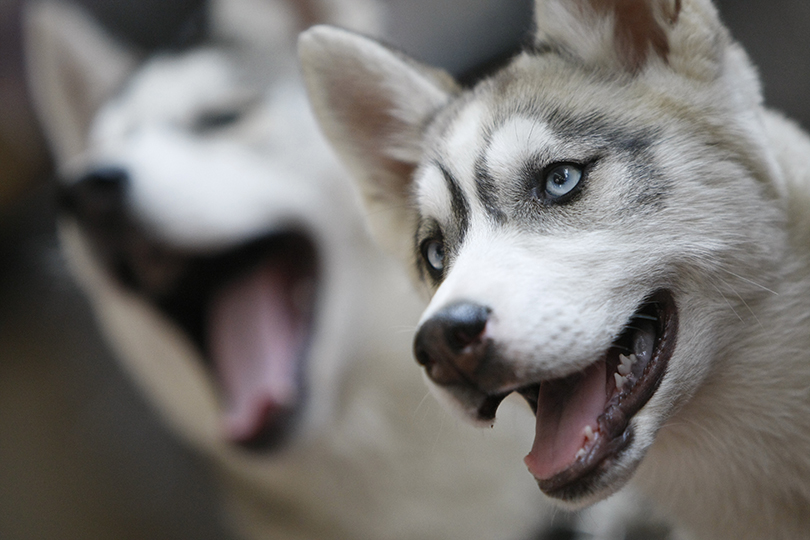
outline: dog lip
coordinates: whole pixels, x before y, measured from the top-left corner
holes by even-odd
[[[668,363],[676,344],[678,325],[677,307],[670,290],[659,290],[650,296],[632,318],[631,322],[644,312],[653,311],[657,320],[655,344],[651,356],[638,380],[626,391],[610,397],[605,410],[597,419],[596,436],[592,442],[586,444],[583,453],[577,457],[571,465],[549,478],[537,479],[540,489],[547,495],[564,500],[574,500],[593,490],[601,478],[620,457],[622,453],[634,441],[634,432],[630,421],[657,391],[666,372]],[[533,408],[536,414],[540,382],[517,390],[529,401],[534,398]],[[619,355],[615,350],[619,344],[621,337],[599,362],[606,361],[612,355]]]
[[[584,455],[576,459],[570,466],[547,479],[536,479],[538,486],[548,496],[568,501],[575,501],[585,494],[593,492],[600,479],[620,457],[623,451],[631,445],[634,440],[634,431],[631,425],[627,425],[616,437],[609,437],[599,436],[595,441],[586,451]]]
[[[482,400],[482,401],[477,410],[478,420],[487,422],[494,421],[497,410],[503,400],[511,394],[511,392],[506,392],[506,393],[491,395],[485,395]]]

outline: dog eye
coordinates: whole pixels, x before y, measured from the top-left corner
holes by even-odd
[[[423,255],[431,269],[438,273],[442,272],[444,268],[445,251],[443,242],[439,240],[433,239],[425,242],[422,249]]]
[[[199,132],[211,131],[225,128],[238,122],[243,117],[243,110],[231,109],[229,110],[213,110],[205,112],[195,119],[194,125],[194,129]]]
[[[573,164],[560,164],[549,169],[545,176],[545,198],[554,200],[563,198],[573,193],[579,185],[583,175],[583,171],[581,167]]]

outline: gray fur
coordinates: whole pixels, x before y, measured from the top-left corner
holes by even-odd
[[[396,146],[383,141],[374,150],[378,160],[406,144],[421,147],[421,155],[408,157],[415,173],[399,179],[411,188],[389,208],[366,201],[371,212],[392,216],[372,222],[376,237],[406,261],[413,255],[401,248],[403,232],[430,219],[442,227],[454,227],[449,198],[432,163],[439,163],[456,178],[470,203],[470,226],[461,242],[450,236],[443,280],[423,287],[431,299],[421,324],[460,300],[487,307],[492,314],[478,339],[495,344],[498,358],[486,357],[476,366],[463,350],[454,364],[462,382],[435,386],[437,398],[473,421],[489,420],[479,413],[488,398],[539,383],[548,384],[597,368],[655,291],[668,290],[678,311],[677,343],[659,385],[641,408],[630,415],[623,449],[601,462],[598,476],[559,495],[570,505],[583,506],[607,497],[632,481],[695,537],[712,540],[749,538],[800,539],[810,527],[810,446],[808,417],[810,376],[809,338],[810,254],[806,240],[810,210],[810,140],[790,122],[763,107],[756,72],[722,24],[709,0],[537,0],[535,45],[493,76],[461,94],[422,67],[372,81],[366,74],[388,74],[396,69],[381,45],[329,28],[312,29],[300,39],[300,53],[314,108],[331,141],[365,190],[376,184],[370,166],[352,150],[363,122],[342,122],[342,111],[328,95],[341,92],[341,71],[351,59],[351,84],[396,106],[374,112],[376,118],[411,119]],[[536,193],[538,176],[555,162],[584,165],[586,176],[570,198],[549,201]],[[562,446],[574,465],[536,457],[532,464],[542,486],[550,475],[589,460]],[[435,105],[432,109],[401,89],[420,87]],[[354,116],[365,104],[353,101]]]

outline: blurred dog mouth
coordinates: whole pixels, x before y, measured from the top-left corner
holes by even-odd
[[[293,430],[306,396],[304,371],[313,324],[319,276],[317,251],[314,241],[302,232],[273,233],[221,252],[200,254],[174,249],[145,237],[136,226],[119,226],[101,229],[78,220],[101,262],[122,285],[144,296],[180,327],[199,351],[211,372],[222,400],[222,424],[225,439],[244,448],[265,452],[278,447]]]
[[[265,237],[224,253],[211,256],[195,256],[186,261],[184,270],[172,291],[155,298],[157,305],[187,333],[199,348],[215,375],[223,401],[223,428],[227,439],[242,446],[257,450],[269,449],[281,442],[292,429],[305,397],[304,370],[313,321],[318,276],[316,248],[305,234],[289,232]]]
[[[649,297],[626,324],[625,329],[603,356],[584,370],[562,378],[529,384],[517,390],[526,399],[536,416],[535,440],[525,462],[543,492],[550,496],[564,500],[574,501],[598,489],[601,480],[633,442],[634,434],[631,420],[658,390],[676,343],[678,324],[677,308],[671,293],[661,289]],[[507,395],[489,396],[482,401],[478,414],[481,419],[493,418],[500,403]]]
[[[147,298],[180,327],[197,347],[214,375],[222,400],[223,431],[227,440],[247,448],[265,450],[277,446],[294,427],[305,398],[304,365],[311,337],[319,277],[318,253],[314,239],[301,229],[291,228],[255,237],[233,247],[207,252],[176,248],[156,239],[129,211],[127,200],[131,181],[127,170],[116,166],[97,166],[75,181],[61,181],[57,197],[61,212],[76,219],[99,261],[121,284]]]

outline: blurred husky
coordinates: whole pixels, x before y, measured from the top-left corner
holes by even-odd
[[[420,376],[411,368],[406,347],[420,309],[401,270],[379,253],[367,237],[355,195],[316,129],[297,70],[294,34],[311,20],[330,20],[373,32],[379,27],[373,4],[351,0],[344,2],[220,2],[212,5],[212,32],[220,46],[201,46],[185,52],[159,55],[142,62],[75,7],[56,3],[33,4],[26,18],[32,91],[59,165],[62,187],[61,237],[68,261],[91,301],[99,321],[123,365],[169,425],[210,458],[220,472],[230,516],[242,536],[259,539],[528,539],[546,520],[546,507],[518,461],[532,419],[516,408],[511,425],[485,435],[434,412]]]
[[[498,73],[465,90],[448,75],[348,31],[317,26],[301,36],[300,52],[311,97],[323,129],[359,181],[377,237],[402,257],[432,298],[419,323],[413,349],[442,400],[476,423],[490,425],[503,398],[519,392],[536,412],[535,440],[525,463],[545,493],[575,508],[600,500],[632,481],[698,536],[707,539],[806,539],[810,523],[810,141],[795,125],[763,107],[756,73],[740,46],[731,39],[710,0],[537,0],[533,42]]]

